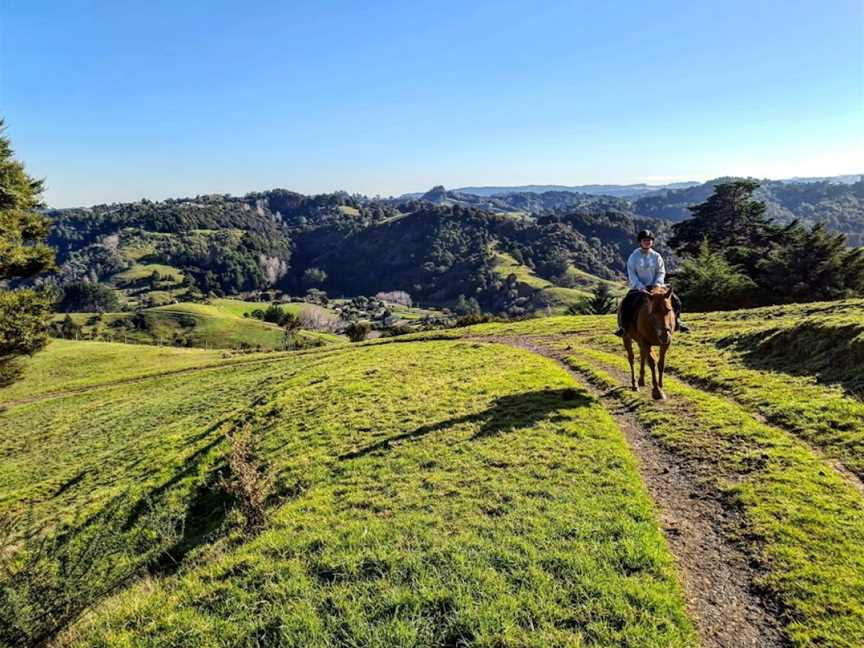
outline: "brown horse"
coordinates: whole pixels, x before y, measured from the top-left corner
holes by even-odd
[[[666,396],[663,391],[663,378],[666,354],[671,344],[673,332],[676,324],[671,299],[673,293],[672,288],[656,287],[646,294],[634,320],[628,323],[624,333],[623,340],[628,356],[631,372],[631,388],[637,392],[639,386],[645,386],[645,364],[647,358],[652,374],[652,395],[654,399],[665,400]],[[641,366],[638,386],[635,377],[633,344],[634,340],[639,345]],[[651,350],[652,346],[659,346],[659,358],[656,363]]]

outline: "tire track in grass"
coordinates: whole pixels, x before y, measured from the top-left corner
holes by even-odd
[[[766,648],[783,645],[776,612],[769,603],[758,596],[753,586],[754,570],[748,557],[728,539],[732,530],[738,530],[741,522],[715,498],[708,495],[704,486],[707,476],[699,473],[697,464],[685,464],[662,448],[625,408],[602,393],[565,362],[566,353],[549,347],[534,339],[516,336],[478,336],[472,339],[520,348],[554,360],[573,376],[607,407],[639,461],[639,470],[646,488],[658,508],[665,536],[678,566],[688,603],[688,610],[694,620],[702,642],[707,648]]]

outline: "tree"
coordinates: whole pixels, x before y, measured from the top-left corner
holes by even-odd
[[[752,199],[752,194],[759,186],[758,182],[751,180],[738,180],[716,185],[714,192],[705,202],[689,208],[693,217],[673,226],[673,236],[670,241],[670,246],[683,256],[698,256],[702,242],[706,240],[711,249],[722,250],[725,258],[734,265],[740,265],[745,272],[752,275],[758,262],[781,235],[782,229],[765,216],[766,203]]]
[[[100,284],[80,281],[63,286],[63,295],[57,306],[58,310],[65,312],[111,312],[119,309],[119,303],[116,293],[112,288]]]
[[[22,163],[14,159],[10,140],[5,135],[4,121],[0,118],[0,373],[4,373],[2,367],[18,356],[29,355],[41,349],[47,341],[47,321],[51,299],[45,294],[31,289],[11,290],[5,288],[10,280],[31,278],[44,271],[54,269],[54,251],[45,244],[49,226],[48,221],[36,211],[41,205],[42,181],[34,179],[27,174]]]
[[[829,232],[821,222],[809,230],[796,220],[783,229],[783,243],[775,246],[757,265],[758,279],[764,293],[763,301],[780,301],[793,302],[837,299],[864,294],[864,249],[849,249],[844,234]]]
[[[81,327],[74,322],[69,314],[67,313],[60,327],[60,332],[65,339],[71,339],[76,338],[80,333]]]
[[[466,299],[464,294],[460,294],[457,299],[454,310],[457,314],[462,315],[480,314],[481,310],[477,299],[473,297]]]
[[[283,329],[282,344],[282,350],[294,348],[296,345],[296,335],[301,327],[301,322],[298,316],[291,313],[285,312],[280,323]]]
[[[321,285],[326,281],[328,274],[323,270],[316,267],[310,267],[305,270],[303,276],[303,285],[308,288],[316,287]]]
[[[368,323],[364,322],[353,322],[346,327],[345,332],[351,342],[359,342],[364,340],[370,331],[370,327]]]
[[[572,314],[601,315],[606,314],[612,311],[615,303],[608,285],[604,283],[598,283],[595,287],[590,298],[577,305],[572,306],[568,311]]]
[[[286,314],[280,306],[274,303],[269,306],[266,310],[264,310],[261,319],[264,321],[276,324],[280,324]],[[257,311],[253,311],[253,315],[254,317]]]
[[[700,246],[697,255],[685,259],[675,278],[676,290],[688,309],[693,310],[726,310],[753,305],[754,295],[757,287],[756,283],[736,266],[730,263],[720,250],[712,250],[706,239]]]

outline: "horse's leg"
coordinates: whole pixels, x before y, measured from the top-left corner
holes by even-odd
[[[652,376],[652,397],[655,399],[660,399],[661,393],[658,383],[657,372],[657,367],[655,359],[651,351],[651,347],[647,345],[646,350],[648,363],[650,367]]]
[[[650,355],[650,347],[646,347],[643,343],[640,342],[640,369],[639,386],[645,386],[645,371],[646,355]]]
[[[665,400],[665,394],[663,391],[663,381],[665,366],[665,359],[669,346],[669,345],[660,346],[659,357],[657,364],[658,366],[658,387],[657,391],[661,400]]]
[[[638,389],[635,374],[634,360],[633,343],[632,338],[625,334],[624,339],[624,345],[627,352],[631,375],[631,389],[638,392]]]

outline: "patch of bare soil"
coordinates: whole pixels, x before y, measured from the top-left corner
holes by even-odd
[[[710,467],[701,465],[695,459],[678,457],[661,446],[614,397],[602,393],[564,362],[567,352],[547,345],[557,337],[550,337],[545,345],[542,338],[510,336],[477,336],[475,340],[508,345],[527,350],[556,361],[603,403],[616,421],[638,461],[640,475],[659,512],[664,534],[676,561],[690,612],[704,646],[712,648],[765,648],[784,645],[776,612],[769,601],[760,596],[754,584],[759,573],[753,562],[734,541],[740,526],[738,512],[723,505],[722,499],[710,490]]]

